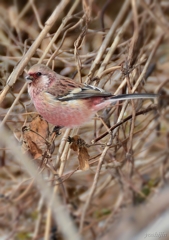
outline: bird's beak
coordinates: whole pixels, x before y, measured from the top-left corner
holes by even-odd
[[[28,82],[29,83],[31,83],[33,81],[33,77],[32,76],[28,74],[25,78]]]

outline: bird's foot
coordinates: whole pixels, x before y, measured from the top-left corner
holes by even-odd
[[[52,129],[54,130],[51,132],[56,134],[56,137],[60,135],[61,133],[60,134],[60,129],[63,127],[59,126],[56,126]]]

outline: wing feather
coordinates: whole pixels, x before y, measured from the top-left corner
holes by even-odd
[[[55,100],[54,99],[58,101],[66,101],[82,99],[97,97],[104,97],[102,98],[110,97],[113,103],[114,102],[121,100],[133,99],[144,98],[155,98],[158,96],[154,94],[127,94],[119,95],[115,96],[108,92],[104,91],[104,90],[97,87],[85,84],[76,83],[71,79],[64,77],[60,78],[60,75],[59,77],[59,81],[54,82],[54,86],[50,88],[49,88],[47,93],[51,94],[54,97],[51,99]],[[56,89],[60,89],[57,92]]]
[[[90,85],[86,85],[86,84],[81,87],[76,88],[71,91],[66,95],[58,97],[57,99],[61,101],[67,101],[72,100],[81,99],[96,97],[108,97],[113,96],[112,94],[104,91],[104,90],[97,87],[92,86]]]

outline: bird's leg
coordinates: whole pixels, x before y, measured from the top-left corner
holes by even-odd
[[[60,126],[56,126],[52,129],[54,130],[51,132],[56,134],[56,137],[60,135],[61,133],[60,134],[60,129],[62,129],[62,127]]]
[[[70,145],[73,141],[73,138],[69,136],[68,137],[67,141]]]

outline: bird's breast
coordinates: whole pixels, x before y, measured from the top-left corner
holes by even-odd
[[[67,101],[60,101],[55,98],[51,98],[51,96],[47,94],[39,94],[35,97],[33,97],[33,101],[36,109],[40,115],[42,115],[44,119],[48,121],[50,123],[56,126],[70,127],[74,127],[79,126],[86,122],[90,120],[94,114],[93,110],[92,109],[88,103],[88,100],[84,99],[75,100]]]

